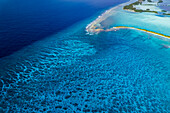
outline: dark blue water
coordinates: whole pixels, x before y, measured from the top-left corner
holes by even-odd
[[[102,9],[107,8],[111,6],[113,6],[124,1],[125,0],[118,0],[120,1],[112,0],[114,1],[106,0],[92,0],[94,1],[86,0],[81,0],[81,2],[77,0],[0,0],[0,57],[3,57],[9,55],[14,52],[36,41],[53,34],[81,20],[91,16],[96,13]]]

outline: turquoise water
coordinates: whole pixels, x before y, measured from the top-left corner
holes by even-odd
[[[1,90],[0,103],[0,112],[54,112],[61,113],[65,112],[69,113],[76,112],[76,113],[83,112],[108,112],[112,113],[121,112],[143,112],[158,113],[156,112],[166,113],[170,112],[170,97],[169,99],[170,91],[169,87],[170,85],[169,79],[170,71],[170,49],[163,46],[164,44],[169,45],[170,41],[154,35],[150,35],[139,31],[126,29],[110,32],[104,32],[97,35],[87,35],[85,31],[86,25],[90,23],[91,19],[82,21],[67,29],[57,34],[34,43],[11,55],[0,60],[0,73],[1,77],[0,86]]]
[[[153,13],[147,13],[149,12],[141,13],[136,13],[129,11],[123,10],[122,7],[119,7],[114,10],[110,11],[109,14],[104,14],[106,15],[102,17],[105,18],[103,17],[108,17],[100,22],[101,26],[101,27],[108,28],[106,29],[111,28],[117,26],[122,26],[133,27],[143,29],[150,31],[151,31],[162,34],[169,36],[170,36],[170,16],[166,16],[160,15]]]

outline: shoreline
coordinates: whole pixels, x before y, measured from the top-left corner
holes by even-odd
[[[123,7],[122,8],[126,5],[134,2],[135,1],[137,0],[130,0],[130,1],[120,4],[119,5],[105,11],[104,13],[97,17],[97,19],[96,19],[89,24],[87,25],[86,30],[87,34],[94,35],[92,34],[97,34],[104,31],[106,32],[119,30],[120,29],[133,29],[141,31],[155,35],[170,39],[170,36],[155,32],[147,30],[147,29],[138,28],[127,26],[117,26],[107,29],[106,30],[102,28],[97,28],[97,30],[95,25],[99,24],[101,22],[107,18],[107,16],[108,18],[110,14],[109,14],[110,12],[115,10],[115,9],[119,8]]]
[[[120,4],[111,8],[107,10],[96,18],[96,19],[89,24],[87,25],[86,30],[88,34],[90,34],[94,31],[92,30],[96,31],[94,29],[95,26],[94,25],[98,23],[99,23],[104,20],[108,17],[110,16],[108,14],[112,11],[120,7],[124,8],[123,7],[123,6],[134,2],[135,1],[137,0],[130,0],[130,1]]]

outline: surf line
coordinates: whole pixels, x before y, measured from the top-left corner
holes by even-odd
[[[155,35],[160,36],[165,38],[169,38],[170,40],[170,36],[165,35],[160,33],[158,33],[144,29],[132,27],[120,26],[116,26],[118,27],[114,27],[110,29],[106,30],[107,31],[113,31],[119,29],[133,29],[145,32]]]
[[[159,36],[170,39],[170,36],[159,33],[158,33],[144,29],[132,27],[122,26],[115,26],[117,27],[113,27],[109,29],[103,30],[105,29],[93,29],[92,32],[97,34],[103,31],[107,32],[112,31],[116,31],[120,29],[132,29],[141,31],[155,35]]]

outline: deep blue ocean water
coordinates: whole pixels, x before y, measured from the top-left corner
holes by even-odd
[[[164,45],[169,45],[170,41],[166,39],[139,31],[126,29],[110,32],[104,32],[97,35],[90,35],[86,34],[85,27],[95,18],[91,17],[84,20],[80,21],[65,29],[57,32],[52,35],[37,41],[7,56],[0,59],[0,106],[0,112],[22,112],[30,113],[35,112],[64,113],[80,113],[84,112],[103,113],[129,113],[133,112],[140,113],[170,113],[170,87],[169,77],[170,75],[170,49],[165,47]]]
[[[95,14],[103,9],[112,6],[127,0],[120,0],[118,1],[114,0],[111,2],[108,0],[99,0],[98,2],[94,2],[95,0],[92,3],[88,0],[82,0],[82,2],[74,0],[0,0],[0,57],[8,56],[9,55],[14,52],[19,50],[24,47],[36,41],[51,35],[81,20],[91,16]]]

